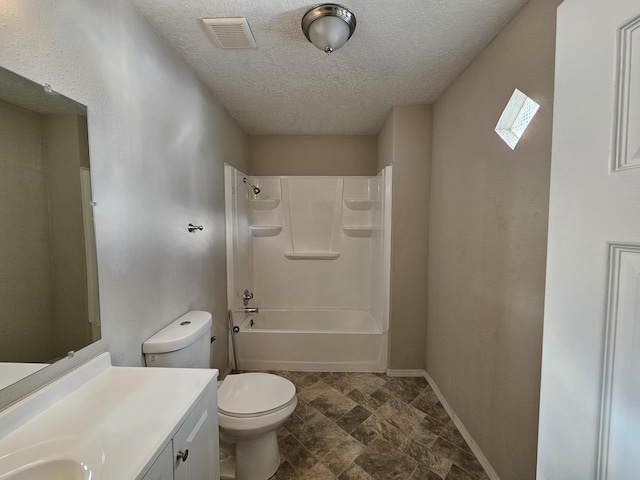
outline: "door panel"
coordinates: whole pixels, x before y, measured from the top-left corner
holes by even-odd
[[[600,455],[601,463],[599,470],[601,478],[618,479],[630,479],[636,477],[640,468],[640,381],[640,277],[640,247],[613,245],[611,249],[610,259],[611,281],[609,291],[609,311],[607,319],[607,344],[605,356],[605,368]]]
[[[623,480],[636,477],[640,467],[638,444],[640,433],[639,355],[640,349],[639,296],[640,286],[640,94],[640,4],[635,0],[565,0],[558,10],[558,20],[546,294],[543,346],[538,462],[538,479],[594,479]]]

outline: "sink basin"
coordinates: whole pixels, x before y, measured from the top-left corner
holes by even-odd
[[[103,451],[94,440],[72,437],[62,437],[38,443],[0,457],[0,480],[100,480],[105,459]]]

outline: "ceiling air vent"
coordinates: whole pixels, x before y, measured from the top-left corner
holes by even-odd
[[[239,17],[237,18],[204,18],[203,20],[216,45],[221,48],[258,48],[246,18]]]

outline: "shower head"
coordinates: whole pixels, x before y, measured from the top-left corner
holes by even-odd
[[[245,176],[243,179],[243,183],[244,183],[248,185],[252,188],[254,194],[257,195],[261,192],[260,188],[259,188],[250,182],[249,181]]]

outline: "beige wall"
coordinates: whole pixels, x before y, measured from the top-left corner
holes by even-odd
[[[80,178],[80,166],[88,166],[88,151],[85,139],[87,135],[86,118],[70,114],[45,115],[44,128],[48,164],[47,187],[49,195],[49,219],[51,231],[51,245],[53,276],[53,289],[55,301],[55,318],[54,339],[57,355],[63,355],[72,350],[76,351],[90,343],[90,325],[88,319],[88,296],[83,214]]]
[[[376,136],[302,136],[266,135],[264,136],[251,136],[249,141],[250,163],[249,172],[244,172],[251,175],[277,175],[304,176],[308,175],[351,176],[375,176],[379,171],[376,167]]]
[[[427,260],[429,229],[429,201],[431,156],[432,107],[427,105],[395,106],[378,136],[378,168],[393,162],[391,294],[389,341],[389,369],[424,369],[427,325]]]
[[[50,236],[47,191],[47,163],[43,145],[43,116],[5,102],[0,102],[0,309],[0,361],[21,362],[46,362],[54,356],[53,330],[54,307]]]
[[[502,479],[535,479],[535,472],[546,249],[555,44],[555,11],[560,0],[532,0],[503,30],[434,104],[433,152],[429,268],[429,300],[426,369]],[[510,150],[493,131],[502,110],[516,87],[539,103],[540,109],[515,151]]]

